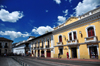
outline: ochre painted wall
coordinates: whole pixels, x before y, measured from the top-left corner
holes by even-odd
[[[62,35],[62,39],[63,45],[67,45],[67,40],[69,40],[68,35],[69,32],[73,31],[77,31],[77,35],[78,43],[85,43],[85,38],[87,37],[86,28],[87,27],[91,25],[95,26],[95,31],[97,38],[98,41],[100,41],[100,21],[95,21],[97,20],[90,22],[89,22],[82,25],[77,26],[72,28],[68,30],[60,31],[55,33],[54,36],[54,46],[57,46],[57,42],[59,42],[58,37],[60,35]],[[79,46],[79,51],[81,60],[82,59],[90,59],[90,57],[88,53],[88,51],[87,44],[83,44]],[[58,50],[59,47],[55,47],[55,52],[54,57],[57,58],[59,51],[58,52],[59,48]],[[69,48],[68,50],[63,50],[63,55],[61,55],[62,58],[66,58],[66,52],[69,52]],[[96,45],[99,45],[99,56],[98,56],[100,60],[100,43]],[[72,58],[71,50],[70,48],[70,54]],[[77,59],[78,57],[78,48],[77,50]],[[82,34],[82,38],[81,36],[80,32],[79,34],[80,30]],[[70,22],[65,23],[68,24],[72,22]],[[63,48],[65,48],[64,46]],[[70,20],[69,19],[69,21],[70,21]],[[76,21],[77,21],[77,20],[76,19]],[[65,37],[64,38],[64,36],[65,36]],[[67,47],[68,49],[68,46]],[[77,46],[76,45],[76,47],[77,47]]]

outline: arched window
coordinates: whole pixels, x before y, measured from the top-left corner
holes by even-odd
[[[94,28],[92,27],[90,27],[87,29],[88,33],[88,37],[95,36],[94,32]]]
[[[62,36],[60,34],[59,38],[59,42],[62,42]]]

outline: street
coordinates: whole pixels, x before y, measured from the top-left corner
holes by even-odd
[[[73,60],[69,60],[55,59],[51,59],[41,58],[27,57],[16,57],[16,58],[25,63],[29,64],[31,66],[100,66],[100,62],[90,61],[79,61],[75,60],[77,61]]]

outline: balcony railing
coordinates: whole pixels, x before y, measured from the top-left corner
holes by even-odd
[[[67,44],[77,44],[78,42],[78,40],[76,39],[74,40],[69,40],[68,39]]]
[[[49,48],[51,46],[46,46],[46,48]]]
[[[57,45],[63,45],[63,42],[57,42]]]
[[[97,41],[97,37],[95,36],[90,36],[92,37],[87,37],[85,38],[85,42],[96,42]]]
[[[43,48],[43,46],[40,47]]]

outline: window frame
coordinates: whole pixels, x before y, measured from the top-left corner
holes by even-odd
[[[72,31],[68,33],[68,40],[70,41],[75,40],[74,37],[74,32],[76,32],[76,39],[78,39],[77,31]],[[72,40],[70,40],[70,39],[70,34],[71,32]]]
[[[88,32],[88,28],[93,27],[94,29],[94,36],[96,36],[96,30],[95,32],[96,29],[94,25],[90,25],[85,28],[87,37],[89,37]],[[91,37],[91,36],[90,35],[90,37]]]
[[[63,36],[61,34],[58,36],[58,42],[60,42],[60,41],[59,36],[62,36],[62,41],[61,42],[63,42]]]

